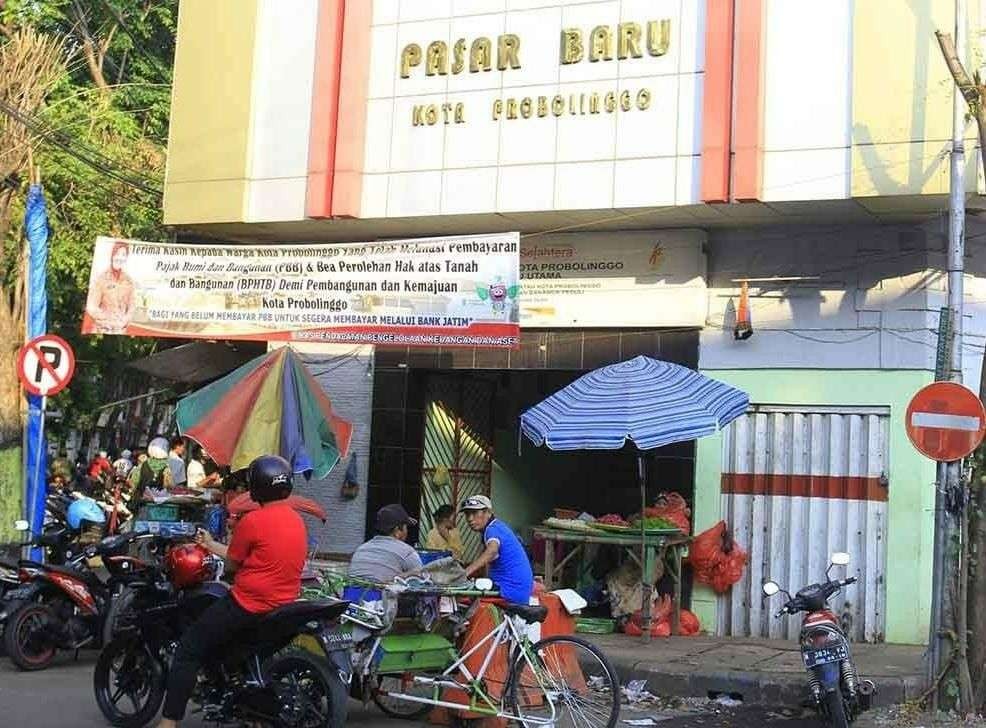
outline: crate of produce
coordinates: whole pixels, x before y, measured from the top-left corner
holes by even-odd
[[[180,510],[178,505],[174,504],[151,504],[146,506],[146,520],[151,521],[169,521],[173,522],[178,520],[180,515]]]
[[[597,634],[609,634],[616,632],[616,620],[607,618],[587,618],[581,617],[576,619],[576,632],[580,633]]]

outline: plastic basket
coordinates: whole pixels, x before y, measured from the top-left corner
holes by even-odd
[[[597,634],[609,634],[615,632],[616,626],[615,620],[606,618],[576,618],[576,632],[580,633]]]

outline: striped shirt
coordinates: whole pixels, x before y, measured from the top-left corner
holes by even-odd
[[[407,572],[421,569],[422,563],[419,554],[407,543],[391,536],[378,535],[357,548],[352,557],[349,568],[349,576],[378,583],[388,583],[395,577]]]

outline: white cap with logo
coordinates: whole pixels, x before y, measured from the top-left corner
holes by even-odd
[[[493,510],[491,499],[484,495],[475,495],[469,497],[464,500],[461,506],[461,510]]]

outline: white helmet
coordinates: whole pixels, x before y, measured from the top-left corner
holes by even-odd
[[[157,437],[151,441],[147,449],[148,457],[154,459],[167,459],[168,457],[169,444],[167,439],[163,437]]]

